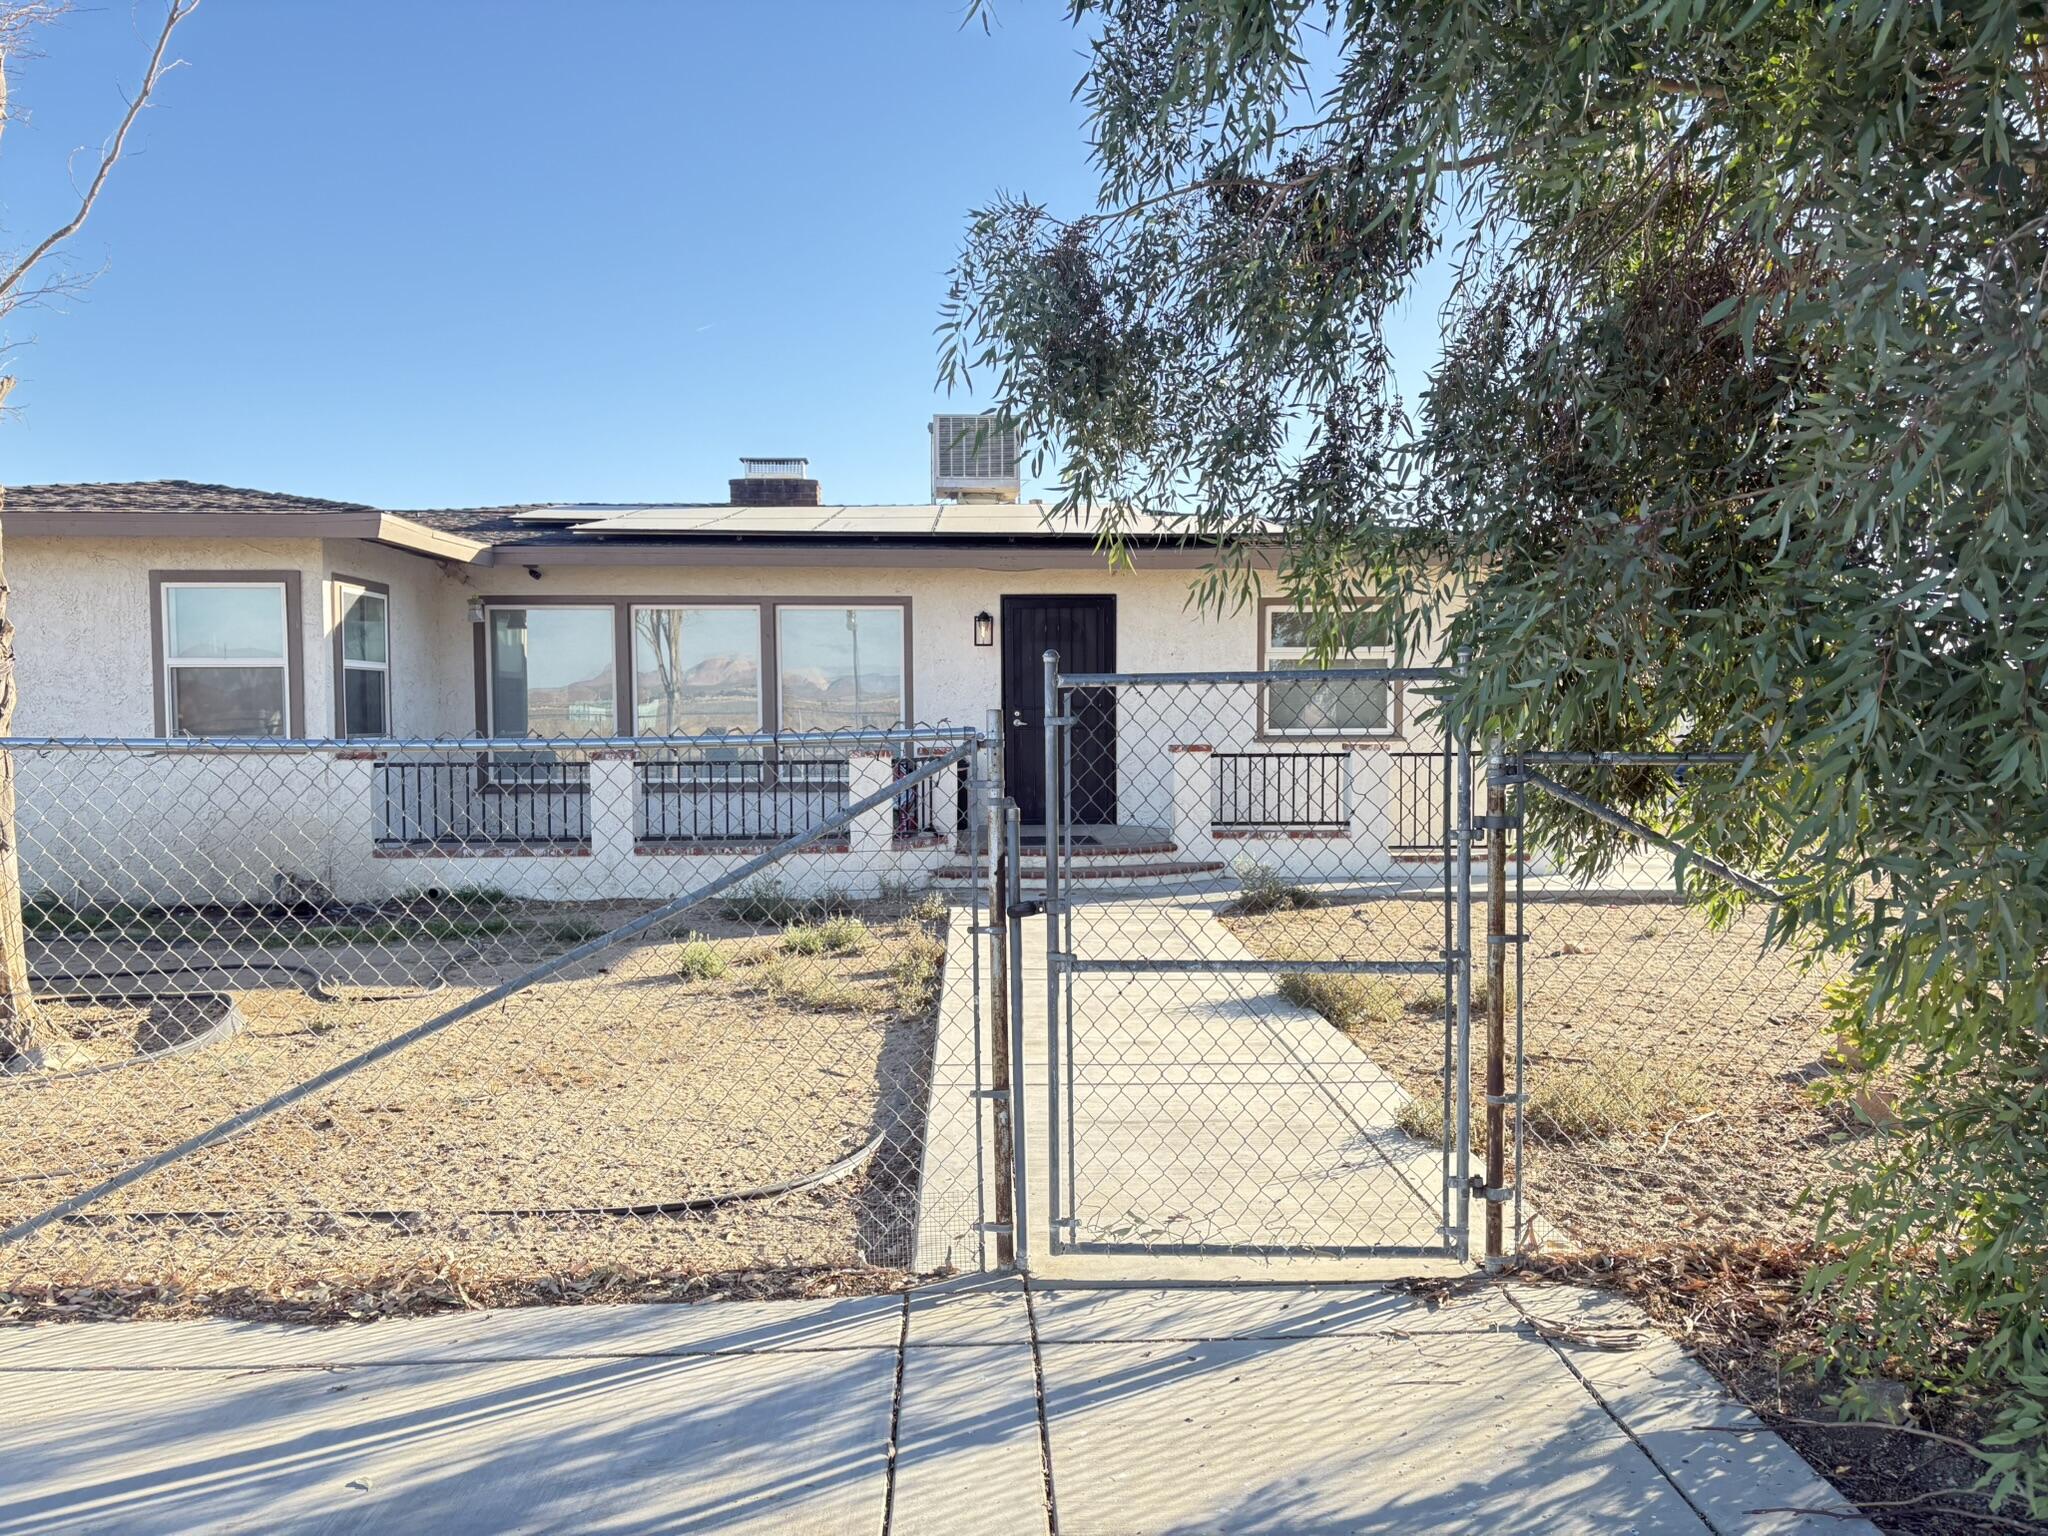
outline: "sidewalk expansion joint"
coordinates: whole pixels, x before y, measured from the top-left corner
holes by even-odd
[[[1019,1278],[1025,1300],[1027,1324],[1035,1386],[1036,1411],[1040,1442],[1042,1475],[1048,1536],[1060,1536],[1059,1524],[1046,1397],[1044,1367],[1033,1293],[1029,1274],[1021,1274]]]

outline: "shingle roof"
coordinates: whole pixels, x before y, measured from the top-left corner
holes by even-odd
[[[530,509],[522,506],[451,509],[396,510],[345,501],[166,478],[154,481],[20,485],[5,488],[4,514],[119,515],[129,513],[195,513],[226,517],[353,513],[399,517],[435,529],[484,542],[520,542],[533,531],[511,520],[514,514]]]
[[[6,487],[5,511],[45,513],[200,512],[223,515],[297,513],[374,512],[380,510],[363,504],[179,480],[158,480],[133,482],[47,484]]]
[[[1084,514],[1052,515],[1045,503],[870,506],[737,507],[724,503],[530,504],[472,508],[389,509],[365,504],[179,480],[28,485],[5,490],[4,515],[201,514],[229,519],[245,516],[356,514],[394,518],[491,546],[550,547],[603,544],[619,539],[660,542],[696,540],[777,544],[904,542],[971,545],[1093,541],[1099,520]],[[1139,514],[1126,518],[1127,535],[1177,543],[1187,526],[1175,518]]]

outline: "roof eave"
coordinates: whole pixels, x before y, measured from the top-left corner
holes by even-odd
[[[181,511],[62,512],[0,511],[0,529],[12,536],[107,538],[352,538],[383,544],[422,556],[465,564],[487,563],[491,545],[371,509],[309,513]]]
[[[1015,570],[1106,568],[1106,558],[1091,540],[1070,543],[1020,542],[977,544],[924,541],[915,543],[733,540],[707,541],[673,538],[637,541],[610,538],[494,546],[492,563],[509,566],[693,565],[698,566],[796,566],[829,563],[837,567],[932,568]],[[1216,559],[1214,547],[1171,544],[1138,544],[1129,549],[1132,566],[1139,569],[1198,569]],[[1259,564],[1273,565],[1271,551],[1259,551]]]

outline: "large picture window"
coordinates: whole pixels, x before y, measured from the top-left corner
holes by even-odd
[[[635,729],[639,734],[666,735],[759,730],[763,724],[760,608],[736,606],[646,606],[633,609],[633,673]]]
[[[781,729],[827,731],[890,727],[904,722],[906,661],[904,611],[900,606],[782,606],[777,609],[777,663]]]
[[[291,713],[289,607],[283,582],[166,581],[162,586],[163,703],[167,733],[175,736],[278,737],[285,736]]]
[[[1385,680],[1306,680],[1300,683],[1270,682],[1264,689],[1264,729],[1271,736],[1355,736],[1392,735],[1396,728],[1393,685]],[[1294,610],[1275,608],[1263,612],[1265,669],[1281,671],[1393,666],[1394,658],[1388,626],[1381,614],[1362,612],[1352,616],[1346,648],[1329,661],[1318,660],[1311,648],[1312,639],[1309,616]]]
[[[341,726],[344,737],[381,737],[391,735],[390,692],[389,598],[386,594],[353,583],[337,583],[339,677]]]
[[[614,615],[612,607],[533,606],[488,609],[487,660],[489,728],[493,736],[546,738],[614,735],[618,728],[614,654]]]

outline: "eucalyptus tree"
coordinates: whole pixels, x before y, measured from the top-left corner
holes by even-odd
[[[1776,935],[1854,958],[1835,1005],[1848,1057],[1903,1083],[1898,1120],[1868,1167],[1819,1203],[1841,1354],[1995,1401],[1987,1477],[2041,1509],[2048,1501],[2048,506],[2042,286],[2048,279],[2048,11],[2009,0],[1574,0],[1484,7],[1452,0],[1070,0],[1089,52],[1080,89],[1101,184],[1095,208],[1057,211],[1006,195],[973,214],[942,325],[942,376],[981,383],[1044,451],[1072,500],[1184,510],[1219,547],[1200,596],[1228,607],[1261,580],[1243,536],[1271,522],[1286,535],[1278,578],[1336,633],[1346,611],[1377,603],[1408,640],[1439,619],[1475,661],[1451,703],[1487,734],[1532,747],[1734,749],[1754,754],[1743,770],[1601,783],[1710,851],[1767,869],[1789,894]],[[1439,356],[1412,400],[1398,389],[1387,334],[1396,309],[1448,271]],[[1613,851],[1586,825],[1554,818],[1539,831],[1567,856],[1593,864]]]

